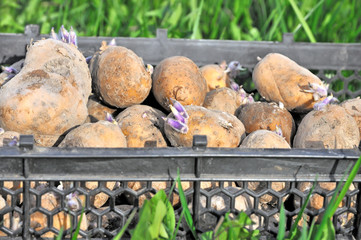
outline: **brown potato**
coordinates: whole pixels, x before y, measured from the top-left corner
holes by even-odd
[[[93,81],[93,86],[95,94],[105,102],[110,105],[119,108],[125,108],[132,105],[142,103],[150,93],[151,85],[152,82],[150,74],[146,71],[142,59],[129,49],[119,46],[108,46],[103,50],[96,53],[93,57],[90,63],[90,69]]]
[[[255,66],[252,77],[256,87],[261,96],[263,96],[267,101],[282,102],[288,111],[305,112],[311,111],[315,102],[312,93],[303,91],[308,88],[308,84],[310,83],[322,85],[322,81],[315,75],[308,70],[282,54],[275,53],[271,53],[267,55]]]
[[[218,88],[207,93],[206,97],[204,101],[203,106],[204,107],[211,110],[217,110],[229,113],[234,115],[237,109],[242,103],[242,98],[240,94],[239,94],[235,91],[227,87],[221,87],[223,88]]]
[[[106,113],[113,114],[116,110],[117,109],[106,106],[102,103],[93,95],[92,94],[89,98],[87,105],[88,110],[88,114],[89,114],[86,122],[96,122],[100,120],[105,120],[106,118]]]
[[[207,90],[208,92],[218,88],[229,87],[230,87],[230,82],[224,68],[223,69],[220,65],[214,64],[209,64],[201,67],[200,70],[202,75],[206,81],[207,83]]]
[[[163,132],[164,124],[164,120],[161,118],[167,116],[162,112],[149,106],[143,105],[134,105],[129,107],[116,116],[116,120],[119,124],[119,125],[127,140],[127,147],[144,147],[147,140],[148,141],[156,141],[157,147],[166,147],[167,145],[166,139]]]
[[[356,122],[352,116],[348,114],[344,108],[337,105],[328,105],[324,110],[318,111],[314,110],[308,113],[302,120],[299,126],[292,145],[296,148],[318,148],[341,149],[353,148],[358,147],[360,140],[360,133]]]
[[[95,123],[86,123],[72,130],[68,133],[58,147],[83,147],[106,148],[118,148],[127,147],[126,139],[124,135],[118,125],[103,120]]]
[[[285,139],[285,138],[278,135],[274,132],[266,130],[258,130],[254,131],[245,138],[240,146],[240,148],[291,148],[290,146]]]
[[[242,105],[236,110],[236,115],[241,121],[245,125],[246,133],[248,134],[254,131],[262,129],[266,130],[275,131],[276,129],[276,125],[281,128],[283,135],[288,143],[290,144],[296,130],[294,121],[291,114],[286,109],[281,107],[274,103],[260,102],[255,102],[248,104]]]
[[[214,110],[209,110],[203,107],[197,106],[184,106],[189,116],[188,123],[189,131],[185,134],[176,131],[169,125],[165,123],[165,133],[172,146],[179,147],[177,146],[191,147],[193,142],[193,135],[206,135],[207,137],[208,147],[238,147],[245,134],[245,129],[241,121],[231,114]],[[174,118],[172,112],[167,118]]]
[[[156,66],[153,76],[153,87],[152,91],[158,103],[164,108],[169,111],[170,97],[178,101],[183,105],[197,105],[199,106],[203,104],[207,91],[207,84],[198,67],[193,61],[186,57],[180,56],[173,56],[175,57],[170,57],[163,60]]]
[[[40,135],[55,136],[54,139],[62,134],[69,129],[84,122],[88,114],[86,104],[91,91],[91,80],[89,70],[84,57],[74,45],[51,39],[37,41],[29,47],[23,69],[13,78],[4,84],[0,90],[0,124],[4,129],[18,132],[21,134],[33,134],[36,140]]]
[[[355,120],[357,124],[359,129],[360,135],[361,137],[361,101],[360,97],[356,97],[358,98],[350,99],[345,101],[340,104],[341,107],[345,108],[346,112],[352,116]]]

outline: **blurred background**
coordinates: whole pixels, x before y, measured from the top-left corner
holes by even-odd
[[[361,4],[360,0],[254,0],[172,0],[168,1],[158,0],[129,0],[125,1],[109,0],[55,0],[51,1],[29,0],[0,0],[0,32],[15,33],[23,33],[25,24],[40,24],[42,34],[49,34],[51,27],[58,29],[62,24],[68,28],[72,25],[79,36],[112,36],[135,37],[155,37],[157,28],[168,28],[168,37],[173,38],[211,39],[281,41],[283,32],[294,32],[295,41],[312,42],[330,42],[359,43],[361,39]]]

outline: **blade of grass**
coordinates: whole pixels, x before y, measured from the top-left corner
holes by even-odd
[[[179,169],[177,169],[177,179],[179,194],[179,196],[184,213],[187,224],[189,227],[191,231],[194,238],[197,239],[197,235],[195,229],[195,227],[193,221],[192,216],[188,207],[187,201],[183,190],[182,187],[180,177]]]
[[[81,225],[84,212],[84,206],[82,206],[82,210],[80,216],[79,221],[77,225],[76,229],[73,235],[72,236],[72,240],[77,240],[79,233]]]
[[[331,212],[330,214],[333,215],[336,211],[339,205],[343,199],[347,192],[355,177],[360,167],[361,163],[361,155],[359,158],[352,169],[348,177],[346,182],[341,191],[336,201],[334,206],[332,207]]]
[[[306,15],[304,19],[305,20],[306,20],[314,13],[316,9],[324,3],[324,0],[322,0],[318,2]],[[293,31],[294,34],[300,29],[302,25],[300,24],[299,23]]]
[[[280,216],[279,225],[278,229],[277,240],[283,240],[285,237],[286,224],[286,220],[285,211],[283,203],[282,203],[280,211]]]
[[[134,208],[130,215],[129,216],[125,224],[122,228],[113,239],[114,240],[120,240],[123,235],[131,222],[135,216],[136,212],[137,212],[137,208]]]
[[[201,33],[199,29],[199,25],[200,19],[202,12],[204,0],[201,0],[200,6],[199,6],[195,22],[193,26],[193,28],[191,38],[192,39],[202,38]]]
[[[178,221],[174,232],[171,238],[169,239],[174,240],[175,240],[178,232],[179,230],[180,225],[182,218],[183,220],[184,214],[184,210],[182,210],[181,214]]]
[[[289,0],[289,2],[291,5],[298,19],[302,25],[306,33],[306,34],[311,42],[314,43],[316,42],[316,40],[312,32],[304,18],[301,12],[297,6],[297,5],[294,0]]]
[[[324,232],[327,230],[328,222],[332,216],[334,214],[331,214],[333,209],[336,202],[337,196],[340,190],[341,186],[341,182],[343,182],[345,177],[349,171],[352,165],[350,165],[347,169],[341,180],[337,186],[329,204],[325,212],[320,225],[317,231],[314,239],[317,240],[321,239],[321,236],[322,238]],[[357,160],[360,161],[361,157]],[[350,177],[350,175],[348,179],[349,181]]]
[[[316,218],[314,218],[312,222],[311,226],[309,230],[307,240],[311,240],[311,239],[315,225],[316,221]]]
[[[290,240],[291,240],[295,237],[297,233],[297,229],[298,223],[301,219],[310,199],[313,192],[316,186],[318,178],[318,176],[316,176],[315,180],[306,198],[306,200],[303,204],[300,211],[297,216],[295,221],[291,227],[290,232]]]
[[[55,237],[53,238],[57,240],[62,240],[63,239],[63,235],[62,237],[64,231],[64,227],[62,226],[59,231],[58,235]]]

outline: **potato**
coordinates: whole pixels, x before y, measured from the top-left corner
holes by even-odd
[[[86,122],[96,122],[100,120],[105,120],[106,118],[106,113],[113,114],[116,110],[117,109],[113,108],[107,106],[102,103],[93,95],[91,95],[88,100],[87,106],[88,110],[88,114],[89,114]]]
[[[240,146],[240,148],[291,148],[290,146],[285,139],[285,138],[278,135],[274,132],[266,130],[258,130],[254,131],[245,138]]]
[[[207,83],[207,92],[217,89],[217,88],[230,87],[230,81],[224,68],[223,69],[220,65],[214,64],[209,64],[201,67],[200,69],[202,76],[203,76]]]
[[[51,39],[37,41],[29,47],[22,70],[13,78],[4,84],[0,90],[0,125],[6,130],[15,131],[21,134],[33,134],[36,140],[43,135],[52,137],[54,143],[59,136],[69,129],[84,122],[88,114],[86,104],[91,91],[91,80],[89,70],[84,57],[77,49],[74,45]]]
[[[241,121],[231,114],[214,110],[209,110],[200,106],[184,106],[189,116],[188,123],[188,132],[184,134],[176,131],[169,124],[165,124],[165,133],[172,146],[179,147],[177,146],[191,147],[193,143],[193,135],[206,135],[207,139],[208,147],[238,147],[245,134],[245,129]],[[173,118],[173,113],[170,113],[167,118]]]
[[[254,131],[262,129],[273,131],[275,131],[277,125],[282,131],[282,133],[288,143],[290,144],[296,130],[294,121],[291,114],[285,108],[281,107],[274,103],[260,102],[255,102],[248,104],[242,105],[236,110],[236,115],[244,125],[247,133],[248,134]]]
[[[267,101],[282,102],[288,111],[305,112],[311,111],[315,102],[316,102],[312,93],[308,92],[309,88],[309,84],[316,84],[320,86],[324,83],[315,75],[308,70],[282,54],[274,53],[270,53],[257,63],[254,69],[252,77],[256,87],[261,96],[263,96]]]
[[[82,147],[105,148],[120,148],[127,147],[126,139],[124,135],[118,125],[111,123],[107,121],[102,120],[95,123],[85,123],[78,127],[72,130],[68,133],[58,147]]]
[[[129,49],[119,46],[108,46],[103,50],[96,53],[90,61],[90,69],[93,81],[93,88],[96,95],[109,105],[119,108],[125,108],[129,106],[142,103],[150,93],[152,81],[150,74],[146,71],[142,59]]]
[[[294,139],[293,146],[296,148],[318,148],[341,149],[354,148],[358,147],[360,140],[360,136],[359,129],[356,122],[352,116],[348,114],[343,107],[336,105],[327,105],[325,109],[320,111],[313,110],[306,115],[301,121]]]
[[[149,106],[143,105],[134,105],[129,107],[116,116],[116,120],[119,124],[120,127],[126,138],[128,147],[144,147],[145,141],[155,141],[158,147],[166,147],[167,144],[163,129],[164,127],[164,120],[161,118],[167,116],[162,112]]]
[[[359,129],[360,135],[361,137],[361,101],[360,97],[356,97],[358,98],[350,99],[345,101],[340,104],[341,107],[345,108],[346,112],[352,116],[355,120],[357,124]]]
[[[183,105],[196,105],[200,106],[203,104],[207,91],[207,84],[198,67],[193,61],[186,57],[180,56],[174,56],[162,60],[156,67],[153,74],[153,86],[152,91],[158,103],[165,109],[169,111],[170,98],[177,100]]]
[[[204,101],[203,106],[204,107],[211,110],[217,110],[229,113],[234,115],[237,109],[242,103],[242,98],[240,94],[239,94],[235,91],[227,87],[221,87],[223,88],[218,88],[207,93],[206,97]]]

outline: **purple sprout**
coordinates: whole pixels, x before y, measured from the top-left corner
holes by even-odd
[[[281,127],[278,125],[276,125],[276,128],[274,132],[278,135],[282,137],[283,137],[283,133]]]
[[[69,41],[69,32],[65,29],[64,25],[62,25],[59,31],[59,39],[66,43],[70,42]]]
[[[189,117],[189,116],[186,111],[184,107],[177,101],[174,99],[170,98],[171,102],[172,100],[173,106],[180,114],[181,114],[183,118],[188,119]]]
[[[117,125],[118,123],[113,117],[110,113],[106,112],[106,121],[110,122]]]
[[[308,89],[303,89],[304,92],[311,93],[313,94],[313,97],[315,101],[318,101],[320,98],[328,96],[327,95],[327,93],[329,85],[324,83],[323,83],[320,85],[316,83],[309,83],[308,85]]]
[[[78,196],[79,195],[78,192],[74,192],[69,194],[66,196],[65,202],[66,200],[66,205],[69,209],[74,210],[80,209],[82,204],[81,203],[81,202]]]
[[[59,40],[58,35],[55,33],[54,28],[53,26],[51,29],[50,37],[55,40]]]
[[[181,122],[181,121],[170,118],[166,118],[162,117],[164,121],[176,131],[182,133],[182,134],[186,134],[188,131],[188,126],[184,123]]]
[[[240,90],[240,86],[236,83],[237,82],[231,81],[230,85],[231,89],[232,89],[237,92]]]
[[[114,38],[109,42],[108,46],[116,46],[116,42]]]
[[[228,65],[227,69],[224,71],[229,74],[228,75],[230,78],[235,79],[239,73],[241,71],[245,70],[238,61],[231,61]]]
[[[177,120],[184,124],[186,124],[186,119],[179,113],[181,112],[178,112],[176,108],[171,105],[169,106],[172,112]]]
[[[2,135],[5,131],[3,128],[0,128],[0,135]]]
[[[86,58],[86,63],[89,64],[93,56],[89,56],[87,57]]]
[[[338,99],[334,97],[333,97],[332,93],[331,95],[327,97],[321,101],[318,102],[314,104],[314,110],[318,111],[323,110],[324,110],[327,105],[337,103],[338,101]]]
[[[17,74],[18,72],[19,71],[14,68],[10,66],[11,67],[6,67],[2,66],[2,68],[1,66],[2,70],[8,74]]]
[[[12,140],[8,143],[8,146],[13,147],[13,146],[17,146],[18,144],[19,139],[18,138],[17,136],[13,136]]]
[[[74,44],[76,47],[77,45],[77,37],[75,32],[72,26],[70,27],[69,36],[69,43]]]

